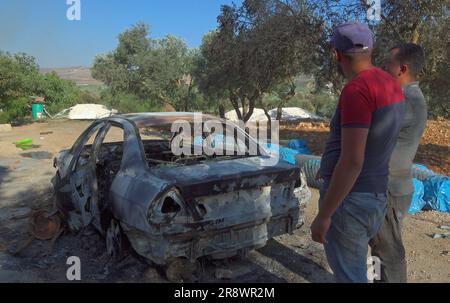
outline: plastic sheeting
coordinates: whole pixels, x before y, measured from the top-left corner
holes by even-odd
[[[418,179],[418,180],[423,181],[429,177],[437,175],[436,173],[425,166],[421,164],[414,164],[413,167],[413,176]]]
[[[278,145],[274,144],[267,144],[266,147],[269,151],[275,153],[279,153],[281,159],[289,163],[293,164],[297,164],[296,156],[301,155],[311,155],[311,153],[307,146],[307,142],[299,139],[290,140],[287,147],[282,147]]]
[[[412,171],[414,179],[414,193],[409,212],[411,214],[415,214],[424,209],[430,209],[443,212],[450,212],[450,177],[437,174],[423,165],[415,164],[413,167]],[[320,166],[321,157],[297,153],[295,156],[297,161],[296,162],[303,170],[306,176],[308,185],[315,188],[320,188],[322,184],[322,180],[316,180],[315,177]],[[288,162],[292,163],[294,161],[290,160]]]
[[[307,145],[307,142],[303,140],[297,139],[292,139],[294,140],[290,140],[288,144],[288,148],[292,149],[296,151],[300,154],[306,155],[310,155],[312,154]]]
[[[424,199],[426,203],[426,208],[435,210],[443,212],[450,212],[450,177],[436,175],[428,178],[423,182],[424,186]]]
[[[108,117],[114,115],[118,113],[118,111],[114,109],[109,109],[105,106],[100,104],[78,104],[74,106],[64,110],[54,116],[54,118],[67,118],[73,120],[93,120]]]
[[[426,203],[423,198],[424,194],[424,187],[423,182],[415,178],[413,179],[414,187],[414,192],[410,207],[408,213],[412,215],[413,215],[421,211],[426,204]]]
[[[269,143],[270,144],[266,144],[265,148],[270,152],[272,153],[279,154],[280,160],[283,160],[291,164],[295,165],[296,164],[296,160],[295,156],[300,153],[299,152],[290,148],[284,147],[282,147],[278,145]]]

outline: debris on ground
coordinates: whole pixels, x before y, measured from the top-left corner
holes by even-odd
[[[220,280],[228,280],[232,278],[233,277],[233,273],[231,269],[218,268],[215,272],[215,277]]]
[[[30,245],[33,240],[51,240],[49,249],[49,253],[52,252],[54,243],[57,239],[62,233],[62,223],[60,218],[56,212],[49,213],[44,210],[38,210],[26,215],[21,216],[14,219],[19,219],[29,217],[29,231],[30,237],[20,245],[17,249],[11,251],[13,255],[18,255],[26,248]]]
[[[36,239],[41,240],[47,240],[51,239],[57,235],[60,231],[61,227],[61,220],[57,213],[53,212],[54,213],[49,213],[43,210],[39,210],[34,212],[31,216],[30,223],[30,232]]]
[[[143,273],[143,277],[147,279],[152,282],[161,282],[161,280],[162,280],[160,275],[156,269],[157,268],[151,267],[150,267]]]
[[[175,283],[182,282],[194,282],[199,279],[195,276],[198,266],[198,261],[194,262],[190,262],[189,260],[182,258],[177,258],[170,262],[169,262],[165,269],[166,278],[171,282]]]
[[[100,104],[78,104],[74,106],[64,110],[54,116],[54,118],[67,118],[71,120],[93,120],[108,117],[118,113],[118,111],[114,109],[109,109],[105,106]]]
[[[442,233],[440,234],[436,233],[432,235],[433,240],[434,239],[441,238],[450,238],[450,233]]]
[[[13,142],[13,144],[15,144],[17,148],[19,148],[23,150],[25,150],[33,148],[33,139],[29,138],[25,139],[23,139]]]

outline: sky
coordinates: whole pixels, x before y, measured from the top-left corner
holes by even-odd
[[[216,28],[221,5],[241,2],[241,0],[104,0],[77,0],[81,2],[80,16],[81,20],[69,21],[67,17],[67,12],[73,5],[67,4],[68,0],[0,0],[0,51],[7,51],[11,53],[24,52],[35,57],[41,68],[69,67],[78,66],[91,66],[96,55],[108,52],[117,46],[117,38],[120,33],[138,22],[143,21],[150,26],[151,38],[161,38],[170,33],[183,39],[189,47],[194,48],[200,45],[204,34]]]

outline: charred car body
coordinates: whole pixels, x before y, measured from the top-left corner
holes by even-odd
[[[261,166],[261,159],[269,156],[263,152],[256,156],[235,154],[219,156],[215,155],[177,156],[171,151],[171,140],[173,136],[169,128],[173,121],[182,119],[192,122],[193,113],[146,113],[110,117],[95,121],[78,139],[70,150],[63,151],[54,159],[54,166],[58,169],[53,181],[56,194],[56,206],[65,219],[69,228],[76,231],[91,224],[106,237],[106,246],[109,253],[114,256],[120,255],[125,239],[130,243],[135,252],[157,264],[164,265],[177,258],[193,261],[201,257],[223,258],[261,247],[272,237],[291,232],[303,224],[303,207],[310,199],[310,192],[299,168],[280,160],[275,166]],[[114,130],[119,138],[110,143],[105,139]],[[246,140],[253,140],[241,129],[237,129],[245,135]],[[203,120],[219,118],[203,115]],[[171,138],[164,138],[161,134],[171,133]]]

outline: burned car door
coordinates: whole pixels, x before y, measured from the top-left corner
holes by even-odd
[[[95,213],[93,224],[100,232],[105,232],[110,222],[111,214],[109,207],[110,195],[111,186],[122,165],[124,134],[123,128],[120,124],[109,121],[101,130],[97,136],[92,147],[97,179],[97,198],[94,202],[93,209]]]
[[[68,212],[68,221],[69,227],[73,230],[78,230],[90,224],[98,214],[98,188],[94,150],[91,145],[86,143],[94,138],[98,137],[106,123],[100,123],[92,128],[85,136],[76,148],[74,157],[72,161],[66,185],[62,187],[61,191],[65,191],[66,195],[70,195],[73,211]]]

